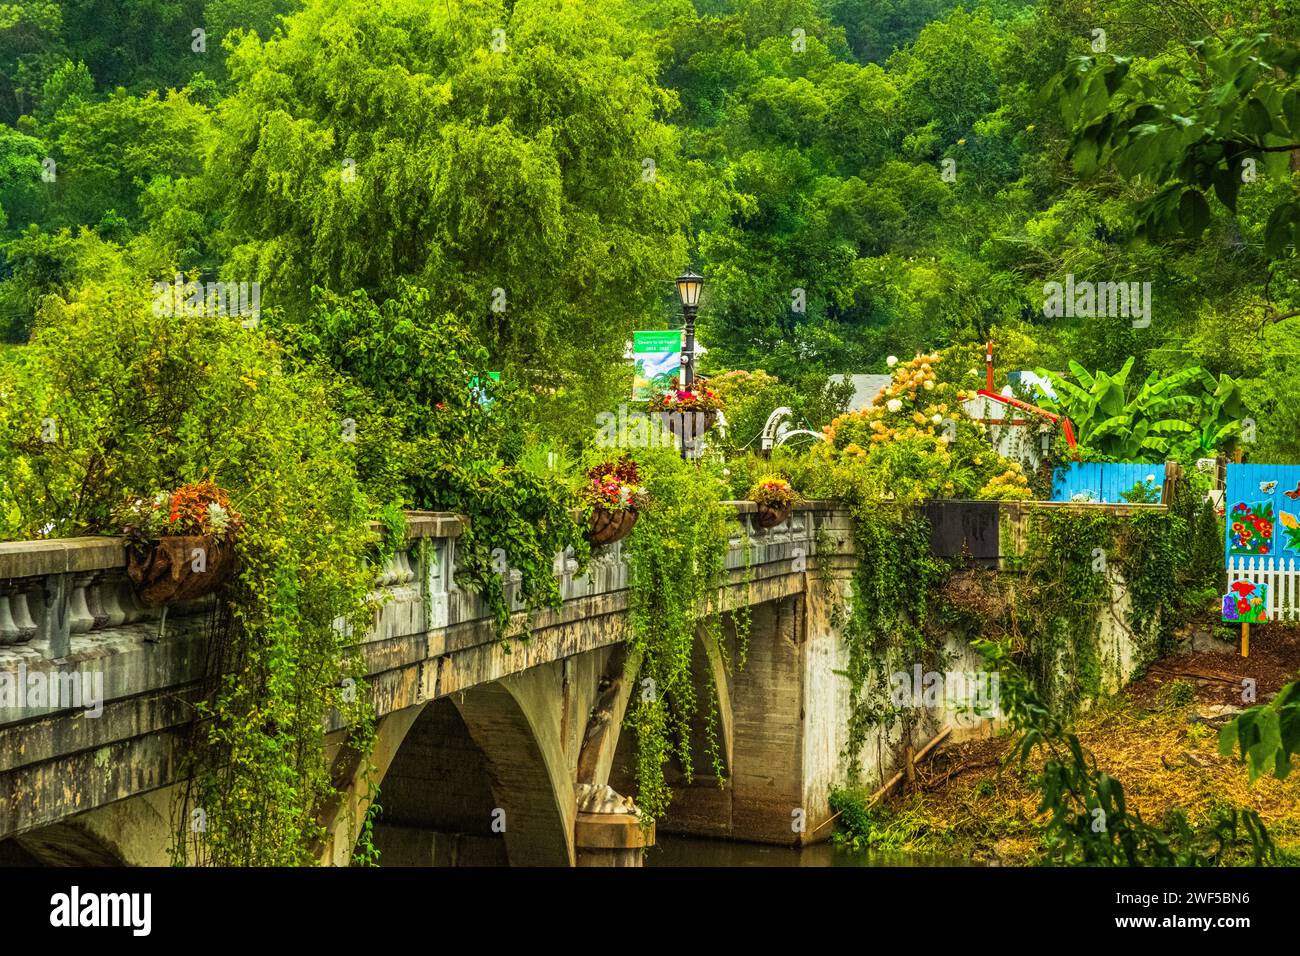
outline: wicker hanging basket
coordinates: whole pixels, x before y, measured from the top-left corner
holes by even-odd
[[[625,538],[631,533],[639,514],[631,509],[616,511],[597,506],[592,512],[590,525],[585,536],[589,543],[596,546],[612,544]]]
[[[127,571],[142,605],[153,607],[193,600],[216,591],[231,578],[235,567],[235,549],[231,540],[210,535],[195,536],[169,536],[129,545]]]
[[[790,516],[792,511],[791,507],[778,508],[765,504],[758,504],[755,519],[756,526],[761,529],[769,529],[784,523]]]

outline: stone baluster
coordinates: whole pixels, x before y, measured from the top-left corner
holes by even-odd
[[[408,584],[414,581],[416,577],[416,572],[414,568],[410,552],[406,550],[402,550],[396,553],[399,574],[398,579],[399,583],[404,584]]]
[[[13,617],[10,607],[11,596],[15,593],[16,588],[10,587],[0,589],[0,646],[15,644],[19,642],[20,632],[16,622]]]
[[[95,572],[88,575],[86,579],[85,590],[87,609],[92,618],[92,629],[104,628],[109,622],[110,616],[104,604],[103,595],[104,586],[103,581],[103,572]]]
[[[386,557],[381,559],[380,564],[376,571],[374,582],[375,587],[381,589],[387,586],[389,577],[388,565],[389,559]]]
[[[41,595],[40,637],[47,642],[47,656],[55,659],[65,657],[70,651],[71,619],[70,599],[72,574],[53,574],[45,577]],[[87,611],[86,618],[91,619]]]
[[[10,593],[10,611],[19,631],[18,643],[23,643],[33,638],[38,633],[38,626],[32,616],[31,609],[37,598],[37,592],[35,588],[35,581],[27,580],[18,582]]]
[[[68,622],[70,634],[88,633],[95,625],[96,619],[89,606],[87,598],[87,592],[95,574],[91,572],[71,575],[68,609]]]
[[[127,618],[127,611],[122,602],[122,590],[120,577],[106,575],[101,577],[95,589],[106,620],[102,626],[116,628],[125,623]]]
[[[140,603],[133,584],[129,577],[123,576],[116,581],[116,602],[123,612],[123,624],[131,624],[148,617],[150,610]]]

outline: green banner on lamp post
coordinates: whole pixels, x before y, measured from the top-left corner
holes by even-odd
[[[632,358],[635,370],[633,400],[647,400],[656,392],[667,388],[677,379],[680,368],[682,347],[680,330],[661,331],[637,331],[633,333]]]

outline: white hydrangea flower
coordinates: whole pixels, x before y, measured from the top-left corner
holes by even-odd
[[[886,362],[887,366],[892,368],[898,363],[898,359],[895,355],[891,355],[887,357]]]
[[[902,404],[901,400],[896,398],[894,399],[890,399],[886,404],[887,409],[892,413],[896,413],[901,410]]]

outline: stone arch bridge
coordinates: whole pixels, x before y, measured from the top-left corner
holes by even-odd
[[[636,666],[627,645],[627,566],[618,544],[599,550],[581,576],[573,562],[556,558],[564,605],[536,616],[529,640],[500,642],[483,603],[453,579],[461,520],[445,514],[410,513],[407,543],[382,565],[376,585],[381,601],[361,645],[377,717],[374,777],[365,779],[340,727],[328,739],[341,801],[320,861],[347,865],[378,781],[375,841],[384,864],[638,865],[648,840],[619,797],[633,792],[631,734],[620,733]],[[100,537],[0,544],[0,671],[79,676],[86,698],[70,708],[66,699],[0,700],[0,864],[165,864],[174,833],[186,726],[203,670],[208,603],[170,607],[164,620],[133,600],[121,539]],[[748,659],[742,669],[725,668],[723,649],[698,640],[696,674],[712,674],[720,696],[720,741],[726,767],[725,786],[703,758],[689,787],[670,766],[675,798],[659,830],[789,845],[827,838],[829,787],[841,781],[849,709],[844,646],[832,622],[854,565],[851,518],[842,504],[805,501],[776,529],[757,529],[751,503],[736,502],[744,532],[730,541],[723,608],[750,608]],[[899,738],[881,732],[860,755],[868,777],[892,772]],[[926,712],[913,731],[932,736],[945,716]],[[723,641],[735,641],[730,614],[724,614]],[[515,581],[507,581],[507,595],[517,608]]]

